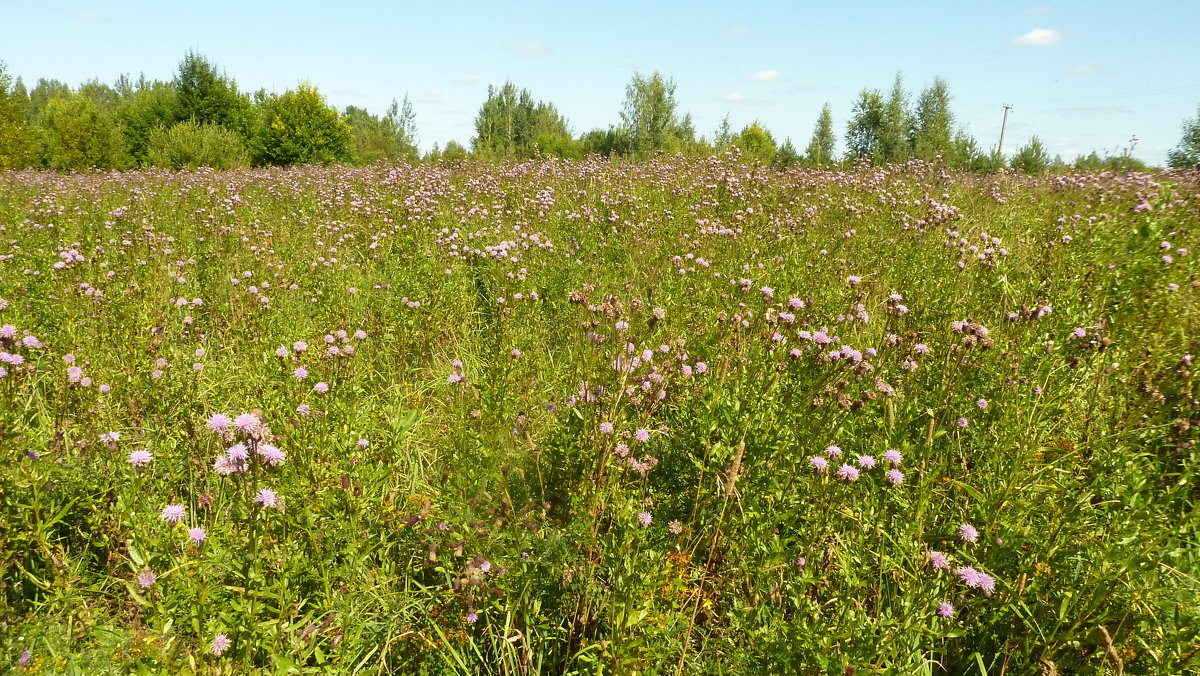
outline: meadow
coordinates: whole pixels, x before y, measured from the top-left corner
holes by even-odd
[[[968,174],[920,163],[823,171],[763,167],[729,155],[629,163],[601,159],[285,169],[0,174],[0,600],[0,664],[16,673],[762,674],[1179,674],[1200,668],[1200,396],[1196,376],[1200,313],[1200,175],[1193,173]]]

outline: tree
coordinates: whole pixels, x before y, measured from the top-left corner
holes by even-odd
[[[745,157],[768,165],[773,164],[777,150],[776,142],[768,130],[756,121],[747,126],[735,137],[733,142],[742,152]]]
[[[847,124],[846,143],[848,156],[853,159],[864,159],[873,160],[881,154],[882,140],[881,136],[884,116],[884,104],[882,94],[878,89],[863,89],[852,109],[851,117]]]
[[[1010,162],[1010,166],[1025,173],[1034,174],[1043,172],[1050,166],[1050,158],[1039,138],[1035,134],[1026,145],[1019,149]]]
[[[175,89],[171,82],[149,81],[143,76],[136,85],[130,84],[128,90],[122,82],[117,91],[125,91],[114,110],[114,116],[122,125],[131,162],[136,166],[143,166],[149,163],[148,151],[152,132],[156,129],[174,126],[179,117],[179,108]]]
[[[29,92],[29,105],[26,111],[26,120],[31,123],[38,117],[50,100],[60,97],[66,97],[72,94],[70,87],[65,83],[58,80],[39,78],[33,89]]]
[[[500,88],[489,86],[488,97],[482,105],[475,121],[476,135],[472,141],[472,147],[475,154],[485,158],[500,159],[511,157],[526,158],[533,157],[539,152],[551,152],[572,147],[573,142],[565,121],[552,104],[544,102],[535,102],[528,90],[519,89],[512,82],[506,82]]]
[[[1197,107],[1197,117],[1185,120],[1182,126],[1182,136],[1178,145],[1168,153],[1168,164],[1171,168],[1180,169],[1200,169],[1200,106]]]
[[[676,85],[673,80],[664,78],[659,72],[647,77],[636,73],[626,89],[626,97],[621,114],[623,136],[628,144],[628,152],[636,158],[644,158],[659,152],[681,150],[694,141],[694,131],[691,127],[690,117],[686,117],[681,121],[678,116],[675,95]]]
[[[210,167],[216,169],[228,169],[249,166],[250,158],[239,135],[220,126],[208,124],[198,124],[190,119],[176,124],[169,128],[158,126],[150,133],[147,154],[148,162],[153,165],[177,170],[186,168],[193,170],[199,167]]]
[[[880,141],[878,163],[896,163],[906,161],[911,155],[911,146],[910,142],[913,118],[908,106],[908,95],[903,86],[903,76],[897,72],[890,94],[882,112],[879,135]]]
[[[217,73],[214,65],[203,56],[190,50],[180,62],[173,82],[178,98],[178,121],[192,119],[201,124],[217,124],[238,132],[244,136],[249,136],[253,112],[249,99],[238,91],[235,81]]]
[[[921,160],[931,161],[939,155],[948,160],[953,147],[953,115],[950,109],[950,97],[948,84],[942,77],[936,77],[931,85],[922,90],[917,102],[913,146],[913,155]]]
[[[393,99],[384,117],[380,118],[363,109],[351,106],[345,110],[344,118],[351,130],[350,153],[352,161],[362,164],[368,164],[383,160],[416,162],[419,158],[415,140],[415,118],[410,101],[406,95],[402,106]]]
[[[341,119],[337,111],[326,104],[325,99],[315,87],[307,83],[301,83],[296,89],[287,91],[281,95],[266,95],[261,98],[258,130],[252,144],[256,163],[260,164],[283,165],[318,163],[325,164],[348,160],[351,135],[350,126]]]
[[[803,158],[796,150],[789,136],[779,148],[775,156],[775,164],[781,168],[788,168],[800,164]]]
[[[76,93],[51,99],[40,112],[36,124],[40,141],[39,154],[43,166],[62,170],[92,168],[121,168],[125,163],[125,144],[120,126],[112,116],[104,111],[89,97]]]
[[[723,118],[721,124],[714,133],[713,139],[713,145],[716,151],[723,152],[728,149],[733,144],[734,134],[733,134],[728,113]]]
[[[0,169],[14,169],[26,166],[29,160],[28,134],[25,122],[25,112],[27,101],[24,89],[19,80],[14,84],[11,76],[7,74],[5,64],[0,61]]]
[[[805,161],[812,167],[826,167],[834,161],[834,156],[836,139],[834,134],[831,110],[829,104],[825,102],[815,125],[812,137],[805,152]]]

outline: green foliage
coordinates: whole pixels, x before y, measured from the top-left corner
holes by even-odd
[[[250,164],[250,157],[239,135],[222,127],[209,124],[199,124],[191,119],[168,127],[157,127],[150,134],[147,156],[150,165],[178,170],[208,167],[215,169],[229,169],[245,167]]]
[[[954,116],[950,109],[950,96],[948,83],[942,77],[936,77],[932,84],[924,89],[917,101],[913,142],[913,156],[919,159],[930,161],[940,155],[954,166],[962,166],[962,159],[957,158],[954,145]]]
[[[804,158],[799,154],[793,145],[790,138],[786,138],[783,144],[779,146],[775,156],[775,163],[782,168],[788,168],[799,165],[803,162]]]
[[[1036,174],[1045,172],[1050,166],[1050,158],[1039,138],[1035,134],[1026,145],[1020,148],[1010,161],[1010,167],[1028,174]]]
[[[26,111],[26,120],[31,123],[35,121],[49,102],[56,98],[65,98],[70,96],[72,92],[70,88],[66,83],[52,79],[39,78],[33,89],[29,93],[29,106]]]
[[[332,107],[328,106],[317,88],[307,83],[301,83],[298,87],[278,95],[272,94],[264,96],[258,105],[259,120],[252,144],[252,153],[257,164],[284,166],[298,164],[327,164],[349,160],[350,154],[351,128]]]
[[[620,116],[622,121],[621,130],[626,153],[637,159],[643,159],[659,153],[687,150],[695,141],[694,129],[688,116],[681,119],[678,114],[675,96],[676,83],[656,72],[648,77],[636,72],[626,88],[626,97]]]
[[[179,121],[193,120],[200,124],[209,124],[222,126],[248,137],[254,114],[249,98],[240,93],[234,80],[218,73],[215,66],[205,57],[190,50],[179,63],[173,84],[177,95]]]
[[[476,136],[471,140],[474,154],[486,159],[529,158],[541,152],[549,154],[559,153],[576,154],[565,120],[550,103],[535,102],[527,88],[518,90],[512,82],[506,82],[500,87],[489,86],[487,98],[481,107],[475,121]]]
[[[827,167],[836,160],[835,149],[836,140],[833,128],[832,113],[829,103],[825,103],[815,124],[813,133],[805,152],[805,161],[809,166],[819,168]]]
[[[730,122],[729,116],[727,113],[722,119],[721,124],[714,133],[713,140],[713,147],[718,152],[723,152],[729,149],[734,144],[734,134]]]
[[[1198,106],[1196,116],[1185,120],[1182,124],[1182,136],[1177,146],[1168,152],[1168,164],[1171,168],[1180,169],[1200,169],[1200,106]]]
[[[880,115],[879,142],[876,163],[883,164],[905,162],[912,156],[911,138],[914,119],[909,107],[909,96],[904,88],[902,75],[897,73],[890,93]]]
[[[403,161],[414,163],[420,158],[416,145],[416,134],[415,117],[410,100],[406,94],[402,106],[393,100],[386,114],[381,118],[372,115],[366,110],[352,106],[346,109],[344,119],[351,129],[350,149],[352,161],[358,164],[369,164],[380,161]]]
[[[29,132],[25,123],[25,110],[28,104],[23,86],[18,90],[11,77],[6,71],[6,65],[0,61],[0,170],[21,168],[27,165],[30,160],[29,143]]]
[[[847,158],[857,160],[875,160],[883,155],[883,141],[882,134],[884,122],[885,106],[882,94],[878,89],[862,89],[852,109],[851,117],[847,124],[846,140]]]
[[[777,146],[772,134],[756,121],[743,128],[733,140],[733,144],[740,149],[745,157],[753,161],[769,165],[774,163],[777,150]]]
[[[127,159],[122,129],[112,114],[102,110],[91,97],[73,93],[51,99],[42,109],[36,120],[39,159],[42,166],[62,170],[78,170],[90,168],[110,169],[125,167]]]
[[[115,118],[121,123],[131,162],[136,166],[145,166],[149,161],[149,150],[152,132],[159,128],[173,126],[180,117],[178,102],[174,86],[168,82],[151,81],[141,78],[135,87],[127,90],[116,105],[113,113]]]
[[[446,143],[446,147],[442,150],[440,159],[444,161],[452,163],[466,161],[470,155],[464,146],[453,140]]]

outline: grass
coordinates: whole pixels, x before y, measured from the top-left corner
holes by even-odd
[[[1200,668],[1200,577],[1196,379],[1200,179],[1194,174],[968,175],[920,164],[833,172],[775,171],[724,158],[624,164],[596,161],[167,173],[0,174],[0,324],[7,325],[0,425],[6,461],[0,471],[0,664],[27,673],[867,673],[1182,673]],[[247,431],[209,429],[215,413],[243,417]],[[179,524],[162,519],[168,504],[186,509]],[[263,446],[278,446],[287,460],[272,467]],[[129,455],[143,449],[154,459],[139,469]]]

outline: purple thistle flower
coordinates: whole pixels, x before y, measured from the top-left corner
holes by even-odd
[[[323,381],[318,383],[313,387],[315,392],[323,394],[328,392],[330,388],[329,384]]]
[[[478,618],[478,613],[472,611],[467,614],[466,619],[467,623],[473,624],[477,622]]]
[[[210,430],[218,433],[226,431],[231,424],[231,420],[227,415],[220,413],[216,413],[211,416],[208,421],[207,424]]]
[[[599,426],[600,433],[605,434],[612,434],[614,430],[613,423],[605,421],[607,422],[602,422]]]
[[[650,436],[648,430],[643,428],[639,428],[635,433],[635,437],[638,441],[643,443],[648,441]]]
[[[269,466],[274,467],[278,466],[286,460],[286,454],[279,448],[271,444],[263,443],[256,448],[257,452]]]
[[[969,424],[968,418],[963,417],[959,417],[956,423],[959,428],[966,428]]]
[[[898,486],[904,481],[904,474],[896,469],[890,469],[885,475],[885,481],[891,486]]]
[[[825,472],[828,466],[828,461],[825,457],[819,456],[814,456],[810,458],[809,463],[811,467],[818,472]]]
[[[860,455],[857,460],[858,464],[864,469],[869,470],[874,468],[877,463],[875,457],[868,455]]]
[[[652,514],[648,511],[642,511],[637,515],[637,519],[639,523],[643,528],[649,526],[652,520]]]
[[[902,462],[902,455],[897,449],[888,449],[882,456],[885,462],[893,466],[899,466]]]
[[[985,399],[980,398],[976,402],[977,407],[982,410],[986,410],[989,406],[989,402]]]
[[[278,496],[273,490],[264,488],[259,491],[255,497],[255,502],[265,508],[275,508],[278,504]]]
[[[947,556],[939,551],[930,551],[928,555],[928,559],[932,567],[937,570],[944,571],[951,569]]]
[[[141,588],[148,588],[155,584],[157,577],[155,573],[148,567],[142,570],[137,577],[136,581]]]
[[[128,459],[129,463],[140,469],[143,468],[153,460],[153,456],[148,450],[135,450],[130,453]]]
[[[955,608],[951,603],[943,601],[939,605],[937,611],[938,616],[947,619],[952,618],[955,613]]]
[[[240,431],[248,434],[253,432],[259,428],[261,421],[251,413],[243,413],[238,415],[234,421],[235,427]]]
[[[307,369],[302,366],[295,368],[293,372],[293,377],[298,380],[304,380],[308,375]]]
[[[827,456],[831,458],[835,458],[840,457],[842,453],[842,449],[838,446],[834,445],[829,445],[824,451]]]
[[[239,443],[227,449],[226,456],[230,461],[237,463],[244,462],[248,457],[248,452],[245,445]]]
[[[207,538],[207,535],[205,529],[201,527],[196,527],[188,530],[188,537],[196,546],[200,546]]]
[[[837,479],[848,482],[853,482],[858,480],[859,476],[859,471],[854,467],[848,464],[844,464],[839,469],[835,475]]]
[[[227,635],[223,633],[219,633],[214,638],[210,645],[209,649],[212,654],[218,657],[222,656],[231,646],[231,642]]]
[[[968,523],[961,523],[958,529],[958,538],[961,542],[968,543],[973,543],[977,542],[979,533],[975,527]]]
[[[18,662],[18,666],[23,667],[27,666],[31,660],[31,652],[28,650],[23,650],[19,658]]]
[[[183,505],[175,504],[167,506],[163,509],[160,515],[159,519],[167,522],[172,525],[178,524],[186,514],[186,509]]]

